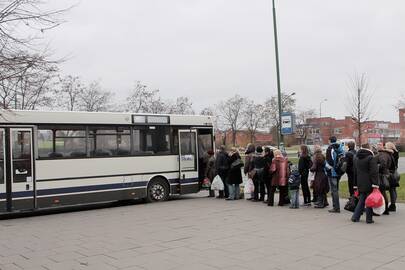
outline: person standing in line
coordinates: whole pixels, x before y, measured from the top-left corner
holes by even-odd
[[[265,159],[263,155],[263,149],[261,146],[257,146],[256,151],[256,155],[254,156],[253,163],[253,167],[254,167],[253,171],[254,193],[254,197],[253,201],[257,202],[258,201],[264,201],[265,197],[265,190],[264,177]]]
[[[393,151],[388,149],[385,149],[382,143],[381,143],[377,145],[378,154],[376,155],[379,166],[379,183],[380,191],[384,197],[386,210],[383,214],[385,215],[389,215],[388,204],[389,204],[387,195],[387,191],[389,191],[390,187],[390,185],[389,180],[391,175],[390,172],[390,168],[392,168],[393,164],[393,159],[392,157]]]
[[[274,155],[273,151],[268,147],[265,147],[264,150],[264,156],[265,162],[264,173],[263,177],[265,186],[266,188],[267,196],[267,200],[264,201],[264,203],[268,203],[269,196],[271,187],[271,179],[272,175],[270,173],[270,169]]]
[[[229,161],[230,167],[228,178],[228,183],[229,197],[225,199],[228,200],[237,200],[239,199],[240,191],[240,184],[243,182],[242,177],[242,173],[241,169],[244,165],[239,154],[239,153],[236,148],[232,148]]]
[[[303,194],[304,200],[304,206],[310,206],[311,204],[311,195],[308,183],[309,171],[311,168],[313,164],[310,156],[308,147],[305,145],[301,145],[300,149],[301,149],[298,168],[299,172],[301,176],[301,186]]]
[[[217,154],[215,167],[217,172],[216,174],[220,176],[222,181],[223,181],[224,187],[224,191],[219,191],[219,196],[216,198],[226,198],[229,196],[229,192],[227,183],[227,179],[229,171],[229,165],[230,167],[229,161],[229,157],[226,151],[226,150],[225,146],[220,146],[220,150]]]
[[[371,149],[369,144],[364,144],[357,154],[354,160],[354,190],[357,190],[359,193],[359,201],[352,216],[351,221],[354,222],[359,222],[361,216],[365,209],[366,215],[366,222],[369,224],[374,223],[373,218],[373,212],[372,208],[365,208],[365,202],[368,195],[372,192],[373,188],[379,188],[378,171],[378,166],[377,159]]]
[[[246,175],[249,177],[251,175],[253,168],[253,160],[256,148],[255,147],[252,143],[249,143],[247,146],[245,154],[244,173]],[[250,198],[247,198],[247,200],[253,200],[254,196],[254,192],[253,191],[250,195]]]
[[[320,146],[319,149],[315,151],[314,156],[313,165],[310,171],[315,174],[314,176],[314,180],[313,184],[314,194],[316,194],[317,201],[314,207],[317,208],[324,208],[328,206],[327,195],[329,191],[329,185],[327,173],[326,168],[326,161],[325,157],[322,152]]]
[[[271,187],[268,202],[268,206],[274,206],[274,194],[277,188],[279,188],[279,201],[278,206],[284,206],[286,196],[288,192],[288,186],[289,170],[288,159],[285,158],[280,150],[274,150],[274,158],[272,163],[270,167],[270,172],[272,175]]]
[[[298,209],[299,207],[299,187],[301,183],[301,175],[299,172],[299,170],[296,165],[292,165],[291,168],[291,173],[288,180],[288,184],[291,197],[291,203],[290,208],[293,209]]]
[[[330,144],[327,150],[326,159],[326,166],[328,173],[328,177],[332,198],[333,205],[333,209],[329,210],[330,213],[340,213],[340,208],[339,187],[339,183],[341,176],[338,170],[339,165],[339,161],[345,154],[342,144],[337,142],[337,138],[333,135],[330,139]]]
[[[391,177],[389,192],[390,196],[390,204],[388,208],[389,212],[395,212],[396,210],[397,191],[397,187],[399,187],[400,176],[399,175],[397,171],[398,170],[399,152],[396,147],[394,143],[391,142],[387,142],[385,146],[386,149],[391,150],[393,151],[392,156],[393,161],[390,169]]]
[[[348,187],[351,198],[352,197],[354,196],[353,180],[354,178],[354,164],[353,166],[354,159],[357,153],[355,149],[355,143],[353,142],[349,142],[348,145],[348,152],[346,152],[346,157],[347,167],[346,172],[348,179]]]
[[[215,160],[215,156],[213,151],[212,150],[208,150],[210,151],[207,151],[208,157],[207,165],[206,167],[205,174],[205,178],[208,178],[211,182],[212,183],[216,175]],[[215,197],[215,191],[210,189],[209,190],[209,197]]]
[[[312,170],[313,165],[310,170],[310,172],[314,174],[312,180],[310,187],[311,189],[312,187],[313,193],[312,201],[315,204],[317,204],[318,201],[317,194],[314,187],[314,180],[315,174]],[[322,154],[322,149],[320,145],[315,145],[314,148],[314,150],[312,158],[312,164],[315,164],[315,158],[318,153]]]

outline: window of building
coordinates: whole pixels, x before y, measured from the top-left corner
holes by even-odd
[[[342,128],[335,128],[334,130],[334,134],[342,134]]]

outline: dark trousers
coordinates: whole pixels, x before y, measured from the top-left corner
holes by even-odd
[[[301,177],[301,186],[304,199],[304,203],[310,203],[311,201],[311,195],[308,183],[308,173],[307,175],[303,174]]]
[[[385,202],[385,208],[387,213],[388,211],[388,206],[389,202],[388,201],[387,192],[385,191],[388,191],[384,188],[380,187],[379,189],[384,198]]]
[[[348,187],[350,195],[351,196],[355,195],[354,194],[354,174],[352,173],[347,173],[348,179]]]
[[[285,199],[288,193],[288,187],[286,186],[279,186],[279,201],[278,205],[281,206],[283,206],[285,202]],[[274,195],[276,191],[277,187],[278,186],[271,186],[269,196],[268,194],[269,199],[268,200],[268,204],[269,206],[273,206],[274,204]]]
[[[373,212],[372,208],[365,208],[365,202],[366,199],[369,194],[370,193],[360,193],[359,196],[359,201],[356,207],[352,217],[352,220],[359,220],[364,211],[364,209],[366,209],[366,221],[368,222],[372,222]]]
[[[397,196],[397,192],[396,187],[390,187],[389,191],[391,204],[395,205],[396,204]]]
[[[255,177],[254,181],[253,179],[254,185],[254,200],[259,200],[263,201],[265,197],[265,185],[264,181],[259,179]],[[260,194],[260,198],[259,196]]]
[[[225,171],[219,170],[218,174],[223,182],[224,186],[224,191],[219,191],[219,197],[223,197],[228,198],[229,196],[229,191],[228,187],[227,182],[228,171]]]
[[[266,181],[265,179],[265,184],[267,196],[267,203],[268,201],[270,196],[271,184],[271,179],[267,179]]]

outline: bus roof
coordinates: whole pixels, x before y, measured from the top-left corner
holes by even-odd
[[[145,119],[150,118],[151,120],[148,125],[168,124],[182,126],[205,126],[212,127],[212,116],[186,115],[151,114],[104,112],[74,112],[66,111],[62,112],[58,111],[39,111],[17,110],[1,110],[0,115],[0,124],[108,124],[121,125],[146,124],[146,122],[138,122],[134,119]],[[159,122],[159,120],[164,120],[167,122]]]

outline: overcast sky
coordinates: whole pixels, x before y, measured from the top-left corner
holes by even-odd
[[[116,92],[117,97],[124,97],[138,79],[152,88],[159,88],[165,99],[181,95],[191,97],[197,110],[236,94],[250,97],[259,101],[276,94],[276,81],[271,0],[80,0],[58,0],[51,3],[60,7],[79,4],[65,15],[66,23],[47,34],[51,45],[57,55],[71,57],[62,67],[63,73],[81,76],[87,82],[100,79],[106,89]],[[405,0],[378,1],[374,0],[278,0],[278,22],[282,87],[285,92],[295,92],[299,108],[315,108],[318,112],[321,99],[328,99],[323,108],[323,115],[341,117],[348,114],[345,106],[349,79],[354,72],[367,73],[374,95],[375,119],[398,121],[397,114],[393,107],[400,94],[405,92]]]

